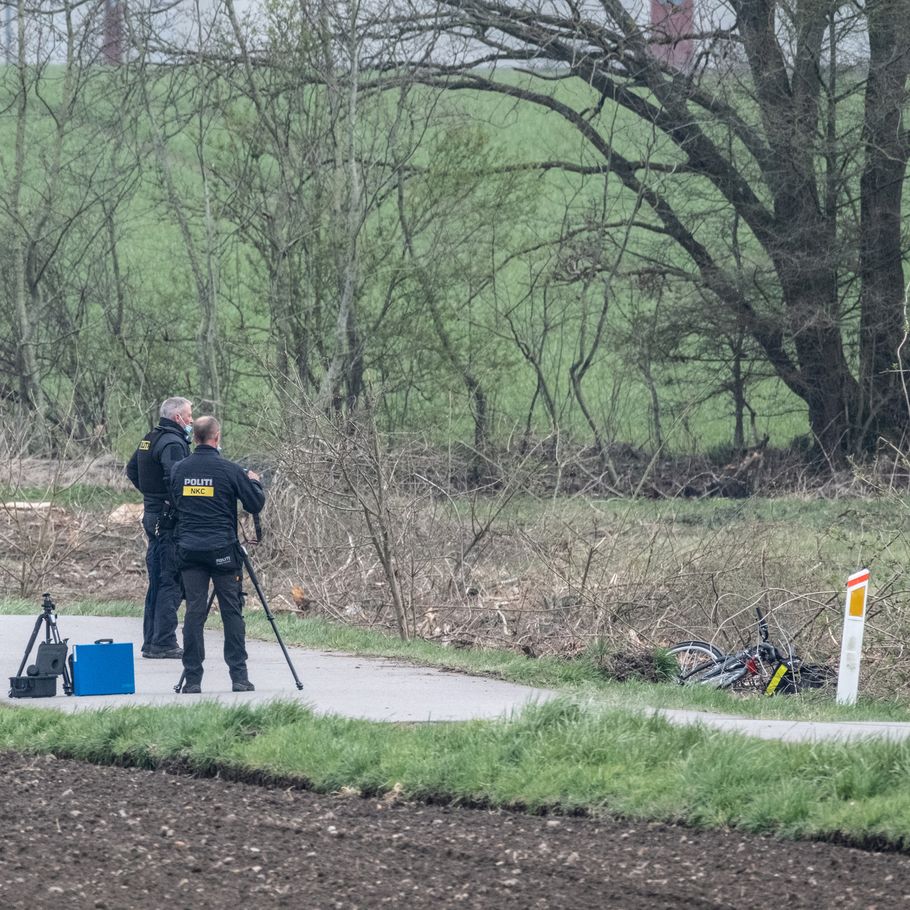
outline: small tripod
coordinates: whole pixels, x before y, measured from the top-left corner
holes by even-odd
[[[277,627],[274,616],[269,607],[265,596],[251,562],[248,552],[244,546],[238,545],[242,556],[242,562],[262,606],[265,614],[274,632],[298,690],[302,690],[303,686],[294,667],[290,656]],[[184,670],[178,682],[173,689],[177,694],[182,691],[186,676],[186,671]],[[206,609],[206,619],[215,600],[215,592],[213,588]],[[245,603],[246,593],[241,588],[241,602]]]
[[[63,679],[63,688],[66,695],[73,695],[73,682],[65,656],[68,639],[61,639],[57,627],[56,606],[52,600],[49,593],[43,593],[42,613],[38,615],[32,632],[27,644],[23,658],[18,670],[16,676],[21,677],[43,623],[45,630],[44,641],[46,645],[58,645],[60,652],[59,669],[57,671],[58,661],[54,658],[52,670],[61,674]],[[39,667],[35,668],[29,667],[29,676],[34,676],[38,671],[44,672],[45,668]]]

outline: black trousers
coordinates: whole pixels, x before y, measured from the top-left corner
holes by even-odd
[[[224,656],[233,682],[247,680],[247,653],[245,647],[245,624],[242,614],[241,577],[238,572],[225,573],[212,571],[203,567],[193,566],[182,570],[182,577],[186,595],[187,605],[183,629],[184,652],[183,661],[187,684],[201,684],[205,654],[203,634],[206,617],[210,579],[216,594],[224,627]]]
[[[146,559],[149,581],[145,602],[142,651],[157,650],[169,650],[177,647],[176,629],[178,622],[178,608],[183,596],[172,531],[163,531],[156,537],[155,528],[160,516],[158,512],[144,512],[142,522],[148,541]]]

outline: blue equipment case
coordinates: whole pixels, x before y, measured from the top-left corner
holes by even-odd
[[[109,639],[101,639],[92,644],[74,644],[72,668],[73,672],[74,695],[79,696],[113,694],[133,694],[135,690],[135,681],[132,643],[114,643]]]

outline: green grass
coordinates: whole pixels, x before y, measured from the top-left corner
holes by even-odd
[[[35,502],[48,501],[60,506],[73,509],[96,511],[108,510],[124,503],[134,503],[141,502],[141,495],[134,490],[118,489],[107,486],[95,484],[76,483],[57,487],[37,486],[0,486],[0,501],[22,501]]]
[[[127,601],[106,601],[82,600],[71,603],[55,596],[54,599],[57,604],[59,622],[64,623],[66,615],[85,616],[142,617],[142,605]],[[0,600],[0,614],[21,615],[37,614],[41,609],[41,596],[32,599],[14,598],[7,598]]]
[[[642,523],[660,522],[699,530],[736,529],[744,525],[757,522],[775,526],[796,525],[808,531],[825,530],[837,525],[851,531],[873,528],[910,531],[910,506],[897,496],[822,498],[816,494],[802,496],[790,494],[782,496],[756,496],[740,499],[713,497],[702,499],[647,499],[575,497],[544,498],[518,495],[512,498],[501,514],[505,520],[526,521],[539,517],[545,508],[558,513],[561,519],[568,522],[599,517],[611,522]]]
[[[328,793],[348,788],[373,796],[395,789],[407,798],[544,811],[605,813],[681,822],[700,827],[730,827],[791,837],[817,838],[906,848],[910,821],[910,745],[881,742],[853,744],[784,744],[673,726],[658,718],[645,718],[619,710],[585,710],[566,700],[529,708],[509,721],[405,725],[384,724],[315,715],[298,704],[274,703],[262,707],[199,705],[178,710],[141,707],[72,714],[25,708],[0,708],[0,748],[148,768],[177,765],[195,771],[261,779],[263,775]]]

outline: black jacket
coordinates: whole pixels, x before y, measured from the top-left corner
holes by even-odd
[[[168,497],[173,466],[189,455],[189,447],[184,430],[173,420],[162,418],[157,426],[143,438],[126,467],[126,474],[135,487],[143,494],[145,512],[161,512]]]
[[[174,466],[171,473],[170,495],[177,512],[176,544],[186,551],[211,551],[237,543],[237,500],[250,514],[258,514],[265,504],[265,493],[260,483],[249,478],[245,470],[238,465],[226,459],[212,446],[201,444],[196,447],[194,453]]]

